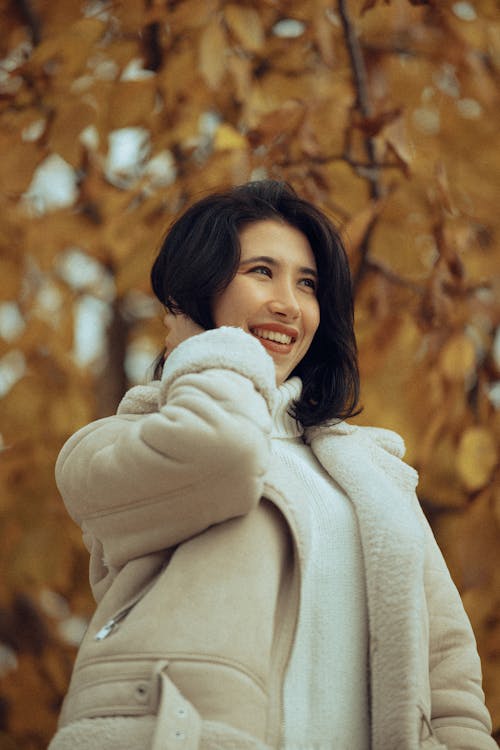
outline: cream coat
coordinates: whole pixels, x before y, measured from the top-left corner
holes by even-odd
[[[79,430],[63,447],[56,468],[57,482],[71,515],[81,525],[91,556],[91,583],[98,606],[79,653],[52,750],[79,750],[78,737],[89,732],[89,719],[100,717],[155,717],[145,748],[280,748],[283,683],[296,625],[301,583],[301,561],[311,553],[302,516],[307,511],[302,491],[281,467],[269,465],[269,439],[275,390],[273,362],[257,341],[239,329],[222,328],[197,335],[180,345],[167,360],[162,382],[130,390],[116,414]],[[490,721],[481,687],[480,666],[472,631],[455,588],[415,496],[416,472],[401,461],[403,441],[390,431],[339,424],[306,432],[306,439],[318,460],[349,496],[357,514],[364,556],[370,639],[371,747],[375,750],[412,750],[443,747],[455,750],[494,750]]]

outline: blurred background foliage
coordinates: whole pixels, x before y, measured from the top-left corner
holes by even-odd
[[[355,284],[364,410],[358,421],[395,428],[407,439],[408,459],[421,472],[420,497],[472,621],[483,663],[485,692],[497,732],[500,728],[500,607],[498,438],[500,433],[500,118],[500,11],[496,0],[126,0],[0,0],[0,434],[1,587],[0,592],[0,748],[7,750],[40,750],[52,735],[78,642],[93,608],[87,580],[87,559],[78,530],[67,516],[54,484],[53,465],[64,439],[86,422],[113,412],[126,386],[146,379],[148,366],[162,345],[161,313],[151,298],[147,275],[161,236],[176,213],[212,189],[268,176],[288,180],[299,192],[331,214],[342,227],[348,244]]]

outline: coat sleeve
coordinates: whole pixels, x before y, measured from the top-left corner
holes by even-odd
[[[120,414],[94,422],[73,435],[63,447],[56,465],[56,481],[69,513],[82,528],[88,549],[97,554],[107,569],[118,569],[131,559],[176,545],[212,525],[249,512],[259,501],[269,457],[270,412],[276,392],[274,363],[258,341],[240,329],[226,327],[204,332],[185,341],[168,357],[158,392],[157,410],[148,414]]]
[[[425,585],[429,616],[430,643],[429,650],[429,669],[431,693],[431,725],[434,733],[441,743],[450,750],[497,750],[497,746],[491,735],[491,720],[484,701],[480,660],[478,654],[474,634],[460,597],[429,526],[424,519],[426,538],[426,554]],[[421,518],[423,514],[419,507]]]

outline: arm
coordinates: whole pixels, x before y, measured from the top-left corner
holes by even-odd
[[[481,667],[473,632],[459,595],[429,526],[424,519],[426,538],[426,557],[425,586],[429,615],[430,639],[429,657],[431,696],[431,725],[438,739],[450,750],[496,750],[497,746],[491,735],[491,720],[484,702],[484,695],[481,685]]]
[[[158,396],[158,411],[146,415],[121,414],[92,423],[75,434],[62,449],[56,465],[56,480],[70,514],[83,528],[88,547],[101,547],[106,566],[118,568],[130,559],[175,545],[215,524],[250,511],[259,502],[269,455],[268,438],[271,424],[269,415],[275,391],[274,363],[259,343],[248,334],[236,328],[220,328],[191,337],[176,347],[166,362]]]

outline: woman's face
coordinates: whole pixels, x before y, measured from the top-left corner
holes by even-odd
[[[213,307],[213,316],[216,327],[225,325],[239,327],[255,336],[267,350],[274,360],[278,385],[284,382],[308,351],[320,321],[319,305],[316,292],[318,283],[315,258],[307,238],[297,229],[287,224],[270,219],[255,222],[243,228],[240,234],[241,256],[238,271],[233,279],[223,292],[216,297]]]

